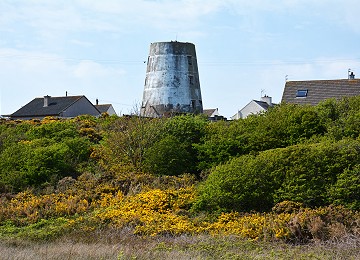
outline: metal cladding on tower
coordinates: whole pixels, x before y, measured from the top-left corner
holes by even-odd
[[[187,43],[172,41],[170,42],[159,42],[151,44],[148,59],[141,111],[141,115],[152,117],[160,117],[167,115],[182,113],[202,113],[203,109],[198,70],[195,45],[191,43]]]

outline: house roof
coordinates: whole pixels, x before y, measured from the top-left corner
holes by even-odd
[[[49,101],[48,106],[44,107],[44,97],[34,99],[30,102],[9,116],[14,117],[30,117],[37,116],[35,117],[46,116],[56,116],[65,110],[74,103],[85,96],[67,96],[65,97],[50,97]]]
[[[282,98],[282,102],[300,104],[305,104],[316,105],[321,101],[330,98],[334,98],[339,99],[343,97],[353,96],[360,95],[360,79],[342,79],[338,80],[322,80],[300,81],[288,81],[286,82]]]
[[[270,106],[267,102],[254,100],[253,101],[265,110],[269,110],[268,109]]]
[[[95,107],[100,111],[98,112],[103,113],[107,112],[112,105],[110,104],[102,104],[100,105],[95,105]]]
[[[217,109],[203,109],[203,114],[204,114],[210,117]]]

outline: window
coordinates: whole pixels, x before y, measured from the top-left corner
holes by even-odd
[[[193,76],[189,76],[189,81],[190,85],[193,85],[194,83],[194,77]]]
[[[297,90],[296,95],[296,97],[307,97],[308,92],[307,88],[306,90]]]
[[[190,56],[187,56],[188,61],[188,65],[191,66],[192,64],[192,56],[188,55]]]
[[[193,109],[195,109],[196,103],[196,101],[195,100],[191,100],[191,105]]]
[[[149,63],[151,63],[151,59],[149,55],[148,57],[147,66],[147,72],[149,72],[151,68],[151,64]]]

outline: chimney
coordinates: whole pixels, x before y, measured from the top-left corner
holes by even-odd
[[[99,103],[99,100],[97,98],[96,100],[96,105],[100,104]]]
[[[349,79],[355,79],[355,75],[352,71],[349,75]]]
[[[272,106],[272,98],[266,95],[262,97],[261,96],[261,101],[265,102],[269,105]]]
[[[42,107],[48,107],[49,103],[51,97],[49,95],[45,95],[47,96],[44,96],[44,106]]]

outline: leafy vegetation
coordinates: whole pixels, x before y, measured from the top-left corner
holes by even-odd
[[[276,106],[266,113],[231,122],[210,122],[202,116],[186,115],[170,118],[152,119],[135,116],[121,117],[104,115],[100,117],[83,116],[67,120],[48,118],[42,120],[16,121],[0,120],[0,238],[10,238],[52,239],[66,234],[95,234],[101,230],[129,230],[138,236],[170,236],[190,235],[233,236],[245,239],[302,243],[317,240],[339,240],[347,236],[359,238],[360,226],[360,96],[341,100],[328,100],[316,106],[301,106],[285,104]]]

